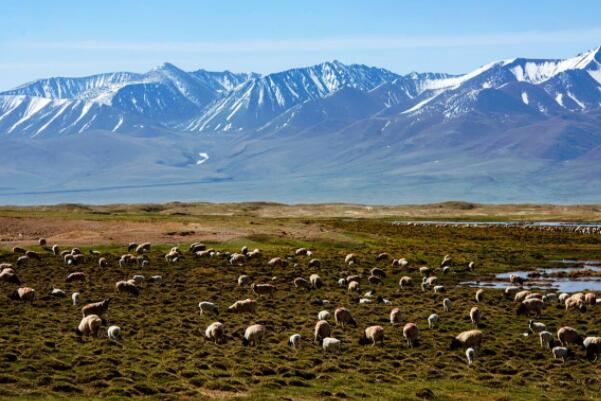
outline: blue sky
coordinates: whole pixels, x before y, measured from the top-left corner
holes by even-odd
[[[167,60],[187,70],[202,68],[214,70],[251,71],[264,73],[336,59],[346,63],[361,63],[384,67],[399,73],[418,71],[462,73],[494,60],[519,56],[546,58],[570,56],[601,45],[601,1],[351,1],[245,1],[152,1],[63,1],[3,0],[0,4],[0,90],[7,89],[27,81],[48,76],[76,76],[119,70],[143,72]]]

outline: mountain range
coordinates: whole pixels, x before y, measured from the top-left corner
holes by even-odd
[[[145,73],[116,72],[78,78],[49,78],[31,82],[0,93],[0,166],[0,203],[102,202],[184,200],[276,200],[294,202],[347,201],[373,203],[420,202],[457,199],[491,202],[601,202],[601,104],[601,50],[597,48],[567,59],[509,59],[490,63],[464,75],[413,72],[404,76],[381,68],[335,61],[270,74],[185,71],[167,62]]]

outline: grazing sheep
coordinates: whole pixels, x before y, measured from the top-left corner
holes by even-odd
[[[471,308],[470,313],[470,319],[473,325],[475,325],[477,328],[479,324],[482,316],[480,309],[477,307],[475,306]]]
[[[135,260],[135,257],[131,254],[125,254],[120,257],[120,258],[118,263],[120,267],[124,267],[133,264]],[[175,254],[167,254],[165,257],[166,261],[168,262],[172,261],[173,257],[175,257]]]
[[[306,255],[307,255],[308,249],[304,248],[300,248],[296,249],[295,253],[297,256]]]
[[[521,302],[525,300],[525,299],[531,292],[527,290],[524,290],[517,292],[514,297],[514,301],[517,302]]]
[[[586,351],[586,356],[589,361],[596,361],[601,353],[601,337],[586,337],[583,341],[583,345]]]
[[[107,329],[107,334],[109,339],[116,342],[121,339],[121,330],[119,326],[113,325]]]
[[[325,338],[330,336],[331,332],[331,327],[329,323],[324,320],[320,320],[316,323],[314,331],[314,342],[316,343],[320,343],[321,345],[321,341]]]
[[[321,288],[323,285],[323,281],[318,274],[311,274],[309,279],[312,288],[317,289]]]
[[[75,330],[75,333],[80,336],[84,335],[87,336],[92,336],[96,337],[98,334],[98,332],[103,323],[102,319],[97,315],[93,314],[89,314],[91,315],[84,316],[81,321],[79,325]]]
[[[541,348],[545,348],[550,349],[553,343],[553,334],[550,332],[545,330],[540,332],[539,331],[540,344]]]
[[[109,266],[109,263],[106,257],[102,257],[98,259],[98,266],[101,268],[105,268]]]
[[[256,295],[268,295],[271,297],[273,297],[276,290],[276,287],[270,284],[262,284],[252,283],[251,288],[252,292]]]
[[[208,313],[216,315],[219,315],[219,311],[218,306],[211,302],[206,301],[202,301],[197,305],[199,306],[200,314],[201,315]]]
[[[52,251],[54,255],[58,256],[60,252],[60,250],[59,246],[55,244],[55,245],[52,246]]]
[[[40,256],[37,252],[33,251],[26,251],[25,254],[28,258],[38,260],[36,261],[41,261],[41,257]]]
[[[255,324],[248,327],[245,331],[243,339],[243,345],[247,346],[252,345],[254,346],[259,344],[266,333],[266,327],[260,324]]]
[[[419,346],[419,329],[415,324],[410,322],[405,325],[403,329],[403,336],[407,339],[407,343],[409,347],[413,348]]]
[[[90,255],[97,257],[101,255],[101,252],[99,251],[90,249],[89,252]]]
[[[379,254],[378,254],[376,258],[376,261],[380,261],[387,260],[391,257],[390,256],[388,253],[384,252]]]
[[[357,327],[357,323],[356,321],[349,310],[343,307],[340,307],[335,310],[334,314],[334,318],[337,325],[339,325],[344,328],[345,325],[351,325],[355,327]]]
[[[34,289],[27,287],[21,287],[23,288],[19,288],[13,292],[10,296],[10,298],[14,300],[18,300],[26,302],[30,302],[32,305],[36,299],[36,293]]]
[[[87,304],[82,307],[82,315],[85,317],[91,315],[105,316],[108,311],[109,305],[110,307],[111,297],[102,301],[94,303]]]
[[[50,292],[50,295],[53,297],[62,298],[66,297],[66,294],[64,290],[56,288],[52,288]]]
[[[15,254],[25,254],[27,250],[21,247],[16,246],[12,248],[12,252]]]
[[[363,333],[362,337],[359,338],[359,345],[366,345],[371,343],[374,347],[378,341],[382,347],[384,344],[384,327],[377,325],[371,326],[366,328]]]
[[[382,280],[386,278],[386,274],[385,271],[379,268],[375,267],[370,270],[370,275],[379,277]]]
[[[441,268],[448,267],[452,266],[452,259],[450,255],[445,255],[440,265]]]
[[[201,250],[203,251],[198,251],[194,253],[194,256],[198,258],[209,257],[211,256],[213,251],[211,250]]]
[[[474,271],[475,269],[475,263],[474,261],[470,261],[468,265],[468,270],[470,271]]]
[[[82,254],[76,254],[72,255],[72,256],[74,264],[81,264],[85,262],[85,256]]]
[[[250,259],[257,259],[262,257],[262,252],[258,249],[254,249],[254,250],[248,253],[247,256]]]
[[[78,292],[74,292],[71,297],[72,301],[72,302],[74,306],[78,304],[81,296],[82,295]]]
[[[442,285],[437,285],[433,287],[434,294],[435,293],[441,293],[446,292],[446,288]]]
[[[529,320],[528,325],[529,329],[533,334],[537,334],[541,332],[546,330],[546,328],[545,324],[538,322],[533,321],[535,320]]]
[[[443,299],[443,308],[445,312],[449,312],[451,308],[452,304],[452,303],[451,299],[447,298]]]
[[[214,322],[206,328],[205,332],[205,336],[208,341],[212,341],[216,344],[224,343],[225,337],[225,325],[220,322]]]
[[[311,289],[311,283],[307,280],[306,279],[301,277],[298,277],[293,280],[293,283],[296,288],[303,288],[309,290]]]
[[[228,307],[227,312],[232,313],[252,313],[252,314],[256,313],[256,309],[257,301],[250,299],[246,299],[244,300],[240,300],[235,302],[235,303]]]
[[[546,303],[552,301],[556,301],[558,298],[557,294],[555,293],[548,293],[544,295],[542,300]]]
[[[510,283],[514,284],[523,285],[524,281],[525,280],[521,277],[517,275],[513,274],[511,274],[509,279]]]
[[[135,248],[135,252],[139,254],[142,254],[150,251],[151,245],[151,243],[147,242],[146,242],[139,245]]]
[[[571,343],[579,345],[583,345],[583,340],[582,336],[578,333],[576,329],[568,326],[564,326],[559,328],[557,333],[557,337],[559,341],[562,346],[566,346]]]
[[[230,256],[229,261],[230,265],[235,265],[233,264],[239,265],[243,265],[247,258],[245,254],[241,254],[235,253]]]
[[[379,296],[376,298],[376,302],[379,304],[391,305],[393,303],[390,300],[386,299],[381,296]]]
[[[318,259],[311,259],[308,264],[308,267],[311,268],[317,268],[317,269],[321,267],[321,261]]]
[[[475,299],[477,303],[481,303],[484,299],[484,289],[478,289],[475,295]]]
[[[204,244],[198,243],[194,243],[190,245],[189,249],[192,254],[196,254],[197,252],[206,250],[206,246]]]
[[[138,287],[132,282],[128,281],[122,281],[124,280],[117,282],[115,285],[116,290],[121,293],[127,293],[131,295],[138,296],[140,292]]]
[[[408,276],[403,276],[399,281],[399,285],[401,288],[409,286],[412,286],[412,278]]]
[[[268,263],[269,266],[276,267],[286,267],[288,264],[288,262],[280,257],[275,257],[271,259],[270,259]]]
[[[544,296],[540,293],[530,293],[523,299],[525,300],[534,299],[538,299],[542,301],[543,297]]]
[[[432,270],[432,269],[426,266],[422,266],[424,267],[420,267],[419,270],[420,274],[424,277],[428,277],[431,274]]]
[[[83,272],[75,272],[71,273],[67,276],[66,281],[68,283],[76,281],[85,282],[86,280],[86,274]]]
[[[371,304],[372,302],[370,298],[360,298],[358,303],[361,304]]]
[[[239,287],[240,286],[245,286],[251,283],[252,281],[251,277],[247,275],[244,274],[239,276],[237,282]]]
[[[435,313],[434,313],[430,315],[427,320],[428,320],[428,325],[430,329],[434,328],[437,324],[439,320],[439,316]]]
[[[154,275],[150,277],[149,280],[150,283],[160,284],[162,281],[162,276],[160,275]]]
[[[595,306],[597,302],[596,295],[596,294],[592,292],[588,292],[590,293],[586,293],[585,296],[584,300],[586,304]]]
[[[340,287],[345,287],[347,286],[347,282],[345,278],[340,278],[337,283],[338,283],[339,288]]]
[[[331,315],[328,310],[323,310],[318,313],[318,320],[322,320],[327,321],[331,319]]]
[[[401,312],[400,308],[395,308],[391,310],[389,318],[390,322],[392,325],[396,325],[401,323]]]
[[[21,256],[16,260],[15,265],[17,268],[22,267],[28,264],[29,260],[30,260],[28,256],[24,255],[22,256]]]
[[[350,281],[348,285],[348,290],[349,292],[353,291],[356,292],[360,292],[360,286],[358,282],[356,281]]]
[[[4,268],[0,273],[0,282],[10,283],[12,284],[19,285],[22,283],[21,282],[15,272],[12,268]]]
[[[145,279],[146,278],[142,275],[134,275],[132,278],[133,282],[138,286],[144,283]]]
[[[527,314],[529,315],[533,313],[538,317],[540,317],[542,313],[542,310],[544,306],[544,302],[540,299],[536,298],[531,298],[523,301],[518,308],[516,312],[517,315]]]
[[[474,361],[476,356],[476,352],[475,349],[470,347],[466,351],[466,357],[468,362],[468,366],[473,364]]]
[[[323,351],[324,355],[327,353],[339,353],[341,348],[341,344],[340,340],[337,339],[332,337],[327,337],[323,339],[322,344]]]
[[[479,349],[481,345],[483,337],[482,332],[476,329],[471,330],[463,331],[451,340],[450,347],[451,350],[455,350],[462,347],[465,348],[470,348]]]
[[[47,245],[47,240],[44,238],[39,238],[38,242],[39,246],[44,247]]]
[[[288,346],[295,350],[295,351],[299,349],[300,349],[300,343],[302,338],[300,334],[296,333],[289,337]]]
[[[552,353],[555,359],[562,359],[563,363],[572,355],[571,351],[567,348],[562,346],[557,346],[552,349]]]
[[[396,265],[400,267],[406,267],[409,263],[406,258],[400,258],[399,260],[398,258]],[[394,267],[394,264],[393,265]]]
[[[565,300],[569,298],[570,295],[567,293],[561,293],[558,297],[558,302],[564,304],[565,304]]]
[[[138,244],[134,242],[130,242],[128,245],[127,251],[130,252],[133,250],[135,250],[137,248]]]
[[[581,293],[577,293],[572,295],[565,299],[565,310],[567,311],[570,309],[577,309],[581,311],[582,312],[586,312],[587,309],[585,301],[585,296]]]
[[[349,263],[358,264],[359,262],[359,260],[356,254],[352,253],[348,254],[347,254],[345,258],[345,264],[351,264]]]

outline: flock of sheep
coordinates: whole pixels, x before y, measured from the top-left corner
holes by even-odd
[[[572,308],[585,313],[588,307],[598,304],[594,293],[558,294],[550,292],[544,294],[523,289],[523,280],[518,276],[510,276],[510,285],[505,290],[505,295],[518,303],[516,314],[540,317],[546,304],[553,302],[563,302],[567,314]],[[588,360],[596,360],[601,352],[601,337],[584,337],[573,328],[566,326],[558,328],[556,338],[542,323],[529,320],[528,329],[540,338],[540,346],[551,350],[553,356],[564,361],[573,354],[569,346],[578,345],[584,347]],[[357,327],[358,323],[348,307],[337,307],[332,315],[328,310],[319,311],[312,341],[320,346],[324,354],[341,352],[343,343],[332,335],[334,324],[343,329],[347,326]],[[473,363],[484,338],[483,332],[478,328],[482,317],[481,309],[475,304],[468,313],[474,328],[460,333],[450,340],[450,350],[463,349],[469,366]],[[236,284],[241,287],[248,287],[256,299],[251,298],[239,300],[227,307],[227,313],[255,314],[262,297],[273,297],[278,289],[275,283],[255,283],[249,275],[240,275]],[[362,294],[361,283],[366,281],[371,285],[380,285],[387,275],[383,268],[373,267],[366,279],[359,274],[339,278],[336,285],[354,293],[360,294],[359,304],[377,303],[391,305],[389,300],[375,294],[373,290]],[[81,309],[82,317],[75,330],[78,335],[97,337],[107,322],[106,318],[111,302],[110,298],[84,305]],[[87,257],[79,248],[61,251],[57,245],[48,248],[45,240],[40,238],[39,245],[63,260],[64,264],[71,268],[87,263],[92,257],[101,269],[111,269],[111,256],[91,249]],[[188,250],[196,258],[223,257],[232,265],[242,265],[250,259],[263,259],[262,252],[257,249],[250,251],[245,247],[238,253],[220,252],[195,242]],[[12,251],[16,256],[15,263],[0,263],[0,282],[21,286],[17,271],[32,259],[42,260],[39,253],[16,246]],[[418,269],[422,277],[421,291],[443,294],[446,290],[434,272],[439,271],[444,275],[454,267],[452,258],[446,255],[438,268],[424,266]],[[149,261],[147,255],[151,248],[151,243],[130,243],[127,252],[117,259],[120,266],[148,267]],[[115,282],[116,292],[139,296],[142,283],[162,284],[162,276],[145,277],[137,273],[131,279]],[[357,342],[362,345],[384,345],[385,328],[380,325],[365,327]],[[268,329],[262,324],[251,324],[241,337],[242,344],[252,346],[260,344]],[[320,289],[326,285],[318,273],[312,273],[309,278],[295,277],[291,284],[298,290]],[[204,333],[207,340],[220,345],[226,340],[226,323],[217,321],[209,324]],[[402,328],[402,335],[406,340],[408,348],[419,346],[420,330],[416,322],[406,322]],[[34,303],[37,291],[29,287],[19,287],[10,294],[11,299]],[[201,300],[198,305],[201,315],[219,316],[220,312],[218,304]],[[409,264],[405,258],[392,259],[388,253],[379,253],[375,259],[380,262],[392,261],[393,266],[402,268]],[[174,247],[164,255],[165,263],[176,263],[185,257],[179,247]],[[76,270],[67,275],[66,282],[75,283],[88,281],[86,273]],[[402,325],[400,309],[393,307],[389,315],[390,324],[394,327]],[[105,331],[111,341],[121,340],[121,328],[112,324]],[[285,257],[275,257],[266,262],[269,266],[287,267],[291,260]],[[289,336],[288,345],[297,351],[303,341],[301,334],[293,333]],[[359,265],[360,261],[358,255],[350,253],[346,256],[344,262],[347,266]],[[428,327],[434,330],[441,318],[438,313],[432,313],[427,320]],[[449,312],[453,303],[450,298],[444,298],[441,305],[441,314]],[[404,275],[399,281],[399,287],[413,286],[413,278]],[[313,257],[313,252],[305,248],[299,248],[294,252],[298,256]],[[308,266],[318,271],[322,265],[320,259],[312,258],[308,262]],[[485,299],[485,291],[480,289],[475,292],[474,300],[477,305]],[[67,297],[65,291],[54,287],[49,295],[56,297]],[[79,303],[80,292],[72,292],[71,297],[74,306]],[[475,270],[475,262],[470,262],[466,269]],[[330,303],[326,300],[322,300],[323,306]]]

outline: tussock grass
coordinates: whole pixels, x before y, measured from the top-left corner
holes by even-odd
[[[513,303],[503,298],[501,291],[487,290],[485,302],[481,305],[485,343],[473,367],[468,369],[463,352],[447,349],[452,336],[471,327],[467,313],[474,304],[475,290],[456,286],[460,281],[483,278],[496,272],[542,266],[557,258],[601,258],[601,238],[567,233],[531,232],[518,229],[395,226],[381,220],[322,218],[318,223],[338,236],[317,240],[257,234],[223,243],[209,243],[212,247],[234,251],[242,245],[264,249],[264,260],[254,260],[243,266],[230,266],[224,259],[195,259],[188,255],[180,264],[166,264],[161,255],[171,244],[156,244],[150,254],[151,266],[143,271],[135,267],[118,268],[116,257],[126,251],[124,245],[105,245],[98,248],[111,257],[114,266],[100,270],[93,261],[77,267],[65,267],[60,259],[40,249],[44,259],[17,270],[23,283],[36,289],[41,299],[34,305],[16,303],[5,297],[14,287],[0,283],[0,399],[17,400],[185,400],[208,399],[278,400],[359,399],[404,400],[534,400],[599,399],[601,364],[586,361],[582,350],[576,349],[578,359],[563,364],[553,359],[549,351],[539,349],[538,338],[523,336],[528,318],[515,316]],[[47,293],[52,285],[73,292],[81,286],[64,282],[69,271],[85,271],[90,280],[82,286],[82,304],[113,296],[108,322],[121,326],[124,340],[114,344],[106,338],[77,338],[73,332],[80,319],[80,306],[74,307],[69,299],[50,299]],[[349,306],[359,323],[359,328],[335,328],[333,334],[343,342],[343,354],[325,356],[311,340],[318,311],[325,309],[332,311],[338,306]],[[358,296],[336,287],[337,278],[353,273],[364,273],[376,265],[383,268],[388,275],[383,285],[376,287],[377,293],[393,301],[393,305],[357,305]],[[418,268],[423,265],[437,266],[444,254],[451,254],[457,266],[453,274],[436,274],[449,291],[443,294],[422,293],[419,288],[399,289],[398,280],[401,275],[411,275],[419,283]],[[550,304],[541,319],[552,331],[563,325],[571,325],[587,335],[601,335],[600,310],[566,313],[560,305]],[[260,298],[257,315],[226,315],[225,310],[234,301],[252,296],[248,288],[239,288],[235,281],[240,274],[250,274],[256,282],[274,282],[279,289],[273,299]],[[403,321],[415,321],[422,331],[421,345],[414,349],[407,348],[399,327],[390,326],[387,315],[393,307],[400,307]],[[146,284],[138,298],[115,293],[113,284],[134,274],[163,275],[162,285]],[[385,347],[362,347],[356,342],[362,329],[375,323],[385,326]],[[255,348],[243,347],[239,338],[246,326],[253,323],[265,324],[269,331],[264,343]],[[204,341],[204,329],[216,319],[225,323],[228,341],[220,346]],[[307,277],[314,272],[320,273],[327,287],[309,292],[293,288],[291,281],[298,276]],[[410,259],[410,267],[401,270],[374,259],[381,250]],[[312,248],[323,263],[319,271],[307,268],[309,258],[293,256],[297,245]],[[218,303],[222,312],[220,317],[199,316],[197,304],[201,299]],[[299,353],[291,352],[286,345],[289,334],[300,332],[305,340]],[[291,256],[292,262],[289,268],[270,268],[265,263],[271,256]],[[351,269],[342,265],[345,253],[357,252],[362,262]],[[441,315],[440,327],[430,331],[425,320],[433,311]],[[453,299],[452,311],[444,314],[441,303],[444,296]],[[2,248],[0,262],[13,262],[17,257]],[[472,259],[478,263],[476,272],[468,272],[463,269]],[[320,305],[319,299],[329,299],[330,305]],[[373,288],[363,281],[363,291]]]

